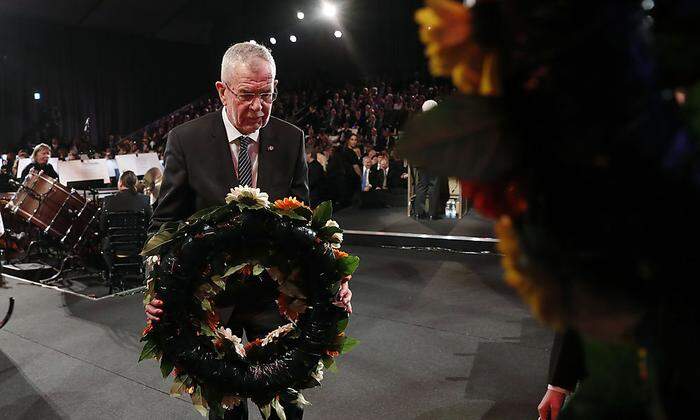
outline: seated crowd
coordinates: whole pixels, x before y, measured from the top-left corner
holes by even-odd
[[[413,113],[419,112],[424,101],[451,94],[450,87],[427,86],[416,81],[399,89],[386,82],[380,82],[375,85],[358,87],[349,85],[324,91],[301,91],[280,95],[273,106],[273,115],[301,126],[306,134],[306,143],[311,205],[315,206],[321,201],[332,200],[337,207],[356,205],[363,207],[387,206],[394,202],[405,203],[405,192],[402,200],[392,200],[390,192],[407,187],[407,164],[396,155],[394,147],[399,137],[399,129]],[[96,158],[113,159],[115,155],[138,153],[157,153],[162,162],[169,131],[178,125],[220,109],[222,104],[214,97],[208,97],[194,102],[156,121],[128,136],[108,135],[101,149],[82,139],[76,139],[68,144],[57,137],[50,138],[50,156],[65,160]],[[29,157],[32,149],[28,145],[17,152],[4,151],[0,178],[17,178],[18,159]],[[149,174],[148,185],[154,185],[153,174]]]

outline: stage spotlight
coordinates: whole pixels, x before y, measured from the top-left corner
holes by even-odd
[[[305,16],[306,15],[302,12],[301,11],[297,12],[297,19],[299,20],[303,20]]]
[[[273,37],[272,36],[269,40],[272,45],[275,45],[277,42],[275,38]]]
[[[331,19],[336,17],[338,12],[337,6],[333,4],[324,1],[324,2],[321,3],[321,11],[322,15],[326,17]]]
[[[654,8],[655,4],[653,0],[643,0],[641,4],[643,9],[646,11],[649,11]]]
[[[295,35],[291,35],[289,38],[292,43],[296,43],[297,41],[297,37]]]
[[[341,38],[342,36],[342,32],[340,30],[336,30],[334,33],[334,36],[337,38]]]
[[[40,100],[41,98],[41,94],[38,92],[34,92],[33,96],[35,100]]]

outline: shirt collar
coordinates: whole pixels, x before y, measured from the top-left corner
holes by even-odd
[[[222,109],[222,116],[227,136],[230,143],[242,136],[244,136],[230,121],[227,114],[225,105]],[[260,130],[259,129],[245,136],[251,139],[256,142],[258,141],[259,135]]]

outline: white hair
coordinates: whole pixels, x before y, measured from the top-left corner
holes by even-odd
[[[223,57],[221,67],[221,80],[226,82],[226,77],[231,75],[236,64],[247,64],[254,58],[259,58],[269,63],[271,67],[273,79],[276,73],[276,65],[273,56],[268,48],[253,41],[249,41],[235,44],[228,48]]]
[[[428,100],[424,102],[422,106],[422,111],[425,112],[426,112],[437,106],[439,104],[434,100]]]

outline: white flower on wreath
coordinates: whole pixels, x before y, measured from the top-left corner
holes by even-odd
[[[239,356],[243,357],[247,356],[246,355],[245,349],[241,339],[237,336],[233,334],[229,328],[219,327],[216,332],[221,338],[229,341],[233,343],[236,352]]]
[[[311,377],[317,381],[319,384],[323,379],[323,372],[324,366],[322,362],[323,361],[319,361],[314,372],[311,373]]]
[[[336,233],[332,235],[331,240],[331,246],[334,248],[340,248],[341,244],[343,240],[343,234],[341,233]],[[339,228],[339,224],[335,221],[331,219],[326,222],[325,227],[335,227]]]
[[[289,323],[279,327],[273,331],[267,334],[267,336],[261,341],[261,346],[265,346],[270,343],[275,339],[282,335],[286,335],[294,329],[294,323]]]
[[[239,186],[231,189],[224,199],[227,204],[234,202],[242,209],[246,208],[251,209],[269,208],[270,204],[269,201],[269,197],[267,193],[261,192],[259,188],[254,188],[246,186]]]

